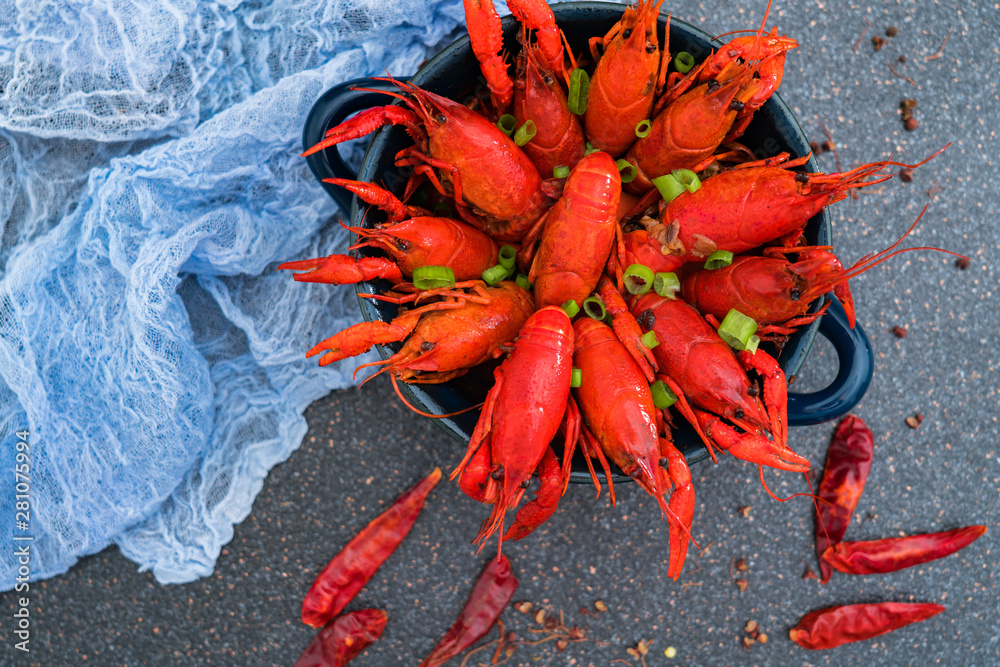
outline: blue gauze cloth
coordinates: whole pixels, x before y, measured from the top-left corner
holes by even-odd
[[[322,369],[303,353],[316,342],[360,320],[353,289],[293,282],[289,273],[274,270],[281,262],[345,251],[346,236],[330,218],[341,215],[300,158],[302,126],[313,103],[330,86],[359,76],[412,74],[420,62],[464,31],[461,0],[292,0],[265,2],[172,0],[87,2],[80,0],[20,3],[0,0],[0,481],[0,530],[4,536],[32,535],[31,579],[63,573],[79,559],[113,544],[163,583],[187,582],[210,573],[235,524],[246,517],[268,471],[298,447],[307,429],[303,410],[331,390],[350,385],[360,358]],[[15,526],[14,464],[19,431],[30,432],[30,529]],[[0,590],[13,588],[18,571],[10,548],[0,557]]]

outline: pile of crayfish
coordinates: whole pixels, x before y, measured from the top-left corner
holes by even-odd
[[[387,124],[403,126],[415,143],[396,154],[395,165],[413,170],[400,197],[372,183],[329,179],[387,215],[371,228],[350,228],[361,240],[350,249],[377,248],[383,257],[337,255],[282,264],[299,281],[345,284],[380,279],[392,282],[392,290],[372,297],[400,305],[397,318],[355,325],[317,344],[307,353],[324,365],[360,354],[377,344],[403,343],[390,358],[370,364],[391,375],[392,383],[443,383],[502,356],[465,455],[452,474],[466,495],[494,507],[474,540],[523,538],[553,514],[568,484],[571,458],[579,449],[599,494],[602,488],[593,460],[602,467],[613,504],[612,463],[655,498],[670,527],[669,577],[678,578],[685,559],[694,507],[691,473],[670,435],[675,418],[689,421],[715,461],[718,452],[784,471],[806,472],[810,463],[788,447],[786,379],[775,358],[757,346],[761,340],[778,342],[825,311],[813,302],[832,290],[854,324],[849,279],[895,254],[896,244],[845,269],[827,246],[804,246],[803,227],[822,208],[861,188],[886,180],[887,159],[833,175],[800,171],[809,156],[793,159],[786,152],[760,161],[740,140],[754,114],[777,89],[793,39],[762,28],[731,40],[697,65],[689,53],[669,54],[668,35],[657,35],[661,0],[638,0],[606,34],[591,37],[588,53],[573,55],[563,41],[551,10],[543,0],[507,0],[521,27],[521,48],[510,68],[503,50],[500,20],[490,0],[464,0],[471,42],[490,93],[463,104],[394,79],[398,104],[369,109],[333,128],[306,155],[364,136]],[[517,508],[535,474],[541,486],[505,529],[506,512]]]

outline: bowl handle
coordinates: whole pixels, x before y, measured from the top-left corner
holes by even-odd
[[[353,113],[373,107],[387,104],[393,100],[384,94],[367,90],[352,90],[357,86],[376,90],[397,91],[397,87],[390,82],[366,78],[362,78],[344,82],[331,88],[315,103],[307,118],[303,132],[303,151],[322,141],[328,129],[337,126]],[[333,146],[308,156],[306,160],[314,175],[321,181],[328,178],[356,179],[357,175],[343,160],[337,147]],[[347,190],[327,183],[322,183],[324,188],[343,210],[349,211],[352,204],[353,194]],[[396,81],[407,81],[409,77],[398,77]]]
[[[828,339],[836,350],[839,362],[838,374],[829,386],[819,391],[808,393],[788,393],[788,423],[792,426],[810,425],[837,419],[847,414],[861,400],[868,388],[874,372],[874,358],[872,348],[862,327],[857,323],[853,329],[849,327],[846,314],[840,302],[835,299],[828,310],[821,318],[819,333]]]

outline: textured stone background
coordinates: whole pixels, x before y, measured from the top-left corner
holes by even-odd
[[[606,665],[616,657],[638,665],[625,651],[642,639],[653,640],[647,664],[951,664],[986,665],[1000,662],[1000,587],[993,571],[1000,539],[1000,488],[997,326],[998,274],[992,257],[1000,248],[996,127],[1000,126],[1000,5],[982,0],[856,3],[839,0],[776,2],[769,24],[798,39],[802,47],[790,54],[781,93],[813,140],[825,140],[820,122],[830,127],[843,168],[889,156],[915,162],[951,141],[952,147],[904,184],[897,179],[834,206],[835,241],[846,263],[891,244],[929,202],[930,209],[909,243],[950,248],[974,258],[969,270],[959,271],[949,256],[923,253],[901,256],[853,281],[858,318],[868,331],[876,357],[875,381],[856,411],[877,435],[875,461],[848,537],[859,540],[986,523],[990,531],[969,549],[947,559],[887,576],[836,576],[825,588],[800,576],[814,560],[812,505],[804,498],[776,503],[761,489],[755,468],[729,458],[694,469],[697,498],[693,534],[704,550],[693,551],[678,583],[666,579],[668,530],[650,499],[633,486],[620,485],[616,509],[585,487],[572,487],[554,517],[531,538],[505,548],[522,582],[516,598],[565,612],[566,623],[587,626],[590,638],[558,655],[552,642],[520,649],[507,664]],[[309,409],[310,432],[302,448],[271,473],[250,517],[238,526],[212,577],[187,585],[162,587],[112,548],[82,561],[66,575],[33,586],[32,665],[292,664],[314,633],[297,621],[302,595],[328,559],[403,489],[437,465],[450,470],[461,454],[429,421],[414,418],[397,402],[387,382],[376,381],[362,389],[335,393]],[[416,665],[452,623],[484,561],[468,543],[485,512],[444,482],[433,493],[414,531],[349,608],[386,608],[391,618],[383,639],[355,661],[358,666]],[[808,611],[825,606],[882,600],[939,602],[948,608],[937,618],[883,637],[825,652],[805,652],[789,641],[786,632]],[[731,3],[669,0],[663,8],[714,33],[756,26],[767,1]],[[790,445],[821,467],[833,424],[792,429]],[[835,375],[835,354],[818,342],[795,389],[820,388]],[[906,133],[896,110],[904,96],[918,99],[919,129]],[[738,643],[750,618],[760,623],[771,641],[746,650]],[[769,484],[779,496],[804,490],[802,477],[769,473]],[[747,591],[740,593],[729,576],[732,559],[743,557],[749,565]],[[6,618],[2,619],[0,665],[23,659],[11,649]],[[520,636],[528,636],[529,618],[511,610],[503,618]],[[870,38],[895,25],[899,34],[876,53]],[[610,608],[600,616],[580,613],[599,599]],[[919,411],[925,419],[917,431],[906,426],[905,418]],[[909,330],[904,340],[886,331],[897,324]],[[832,154],[819,159],[827,171],[837,170]],[[941,58],[925,61],[951,35]],[[673,662],[662,654],[668,645],[678,649]],[[892,75],[888,62],[917,85]],[[751,505],[750,520],[736,510]],[[14,609],[8,593],[1,608]]]

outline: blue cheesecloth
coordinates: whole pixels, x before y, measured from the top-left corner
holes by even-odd
[[[277,264],[346,250],[346,232],[330,221],[341,215],[300,158],[302,126],[312,105],[327,88],[360,76],[413,74],[420,62],[465,31],[461,0],[216,0],[103,0],[0,0],[0,521],[0,535],[31,536],[31,580],[54,576],[112,543],[162,583],[188,582],[211,573],[222,546],[233,538],[233,526],[247,516],[269,470],[296,450],[308,429],[302,411],[331,390],[353,385],[352,371],[374,354],[322,368],[303,353],[317,342],[361,319],[353,288],[294,282]],[[19,434],[28,433],[30,517],[27,530],[16,524],[14,465]],[[18,571],[10,548],[0,558],[0,591],[13,588]]]

